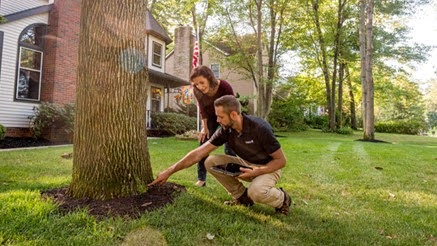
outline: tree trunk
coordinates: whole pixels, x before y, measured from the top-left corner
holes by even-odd
[[[257,51],[257,76],[259,81],[257,95],[257,110],[256,114],[260,117],[266,119],[266,104],[265,106],[266,98],[265,99],[266,92],[267,82],[264,77],[263,68],[263,57],[262,34],[262,0],[255,0],[257,10],[256,15],[257,19],[256,24],[257,45],[256,43]]]
[[[357,123],[356,116],[355,99],[352,84],[348,66],[346,63],[345,68],[346,77],[345,80],[349,89],[350,104],[351,124],[351,128],[355,130],[357,130]]]
[[[343,126],[343,90],[344,74],[345,66],[344,62],[341,62],[339,66],[339,77],[338,82],[339,80],[338,87],[338,97],[337,110],[338,114],[337,121],[337,127],[340,128]]]
[[[366,0],[360,0],[360,12],[359,39],[360,59],[361,69],[360,76],[361,74],[362,92],[362,114],[363,130],[365,127],[365,121],[366,101],[365,102],[366,95],[366,61],[366,41],[365,43],[366,35],[365,31],[366,23]]]
[[[366,93],[365,102],[366,106],[365,111],[365,125],[364,129],[363,138],[365,140],[371,141],[375,139],[374,133],[374,92],[373,77],[372,68],[373,38],[373,13],[374,7],[373,0],[368,0],[367,4],[366,13],[366,62],[365,70],[366,76]]]
[[[320,64],[323,72],[326,89],[327,107],[328,114],[329,118],[329,126],[331,130],[335,130],[335,107],[334,98],[332,98],[328,66],[327,61],[326,49],[321,28],[319,16],[319,4],[318,0],[313,0],[312,6],[314,13],[314,21],[316,26],[317,34],[317,38],[319,42],[320,49],[321,55],[321,59]]]
[[[77,88],[73,170],[72,181],[68,191],[71,196],[78,198],[88,197],[94,199],[103,200],[136,194],[140,192],[153,178],[147,144],[145,118],[146,114],[147,76],[145,49],[146,2],[139,0],[127,0],[122,2],[114,0],[82,0],[78,75]]]

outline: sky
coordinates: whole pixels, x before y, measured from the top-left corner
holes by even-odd
[[[413,39],[412,41],[425,44],[434,46],[434,49],[431,50],[430,56],[427,62],[419,65],[412,75],[414,80],[418,80],[420,82],[425,82],[431,79],[437,79],[437,74],[434,73],[437,71],[437,0],[433,0],[432,3],[425,7],[420,9],[413,17],[408,25],[412,28],[411,35]]]

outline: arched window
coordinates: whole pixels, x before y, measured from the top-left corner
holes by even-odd
[[[46,32],[46,24],[33,24],[24,29],[24,31],[20,34],[18,42],[18,57],[17,68],[16,91],[15,99],[24,100],[39,101],[40,97],[43,59],[43,38]]]

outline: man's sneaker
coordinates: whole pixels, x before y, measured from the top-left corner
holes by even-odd
[[[284,199],[283,203],[281,207],[274,209],[276,210],[276,214],[281,214],[288,215],[289,213],[290,207],[292,203],[291,197],[281,188],[280,189],[284,194]]]
[[[231,206],[236,205],[242,205],[248,207],[254,205],[254,203],[252,199],[247,195],[247,188],[244,193],[237,199],[235,199],[231,201],[225,201],[224,204],[227,205]]]

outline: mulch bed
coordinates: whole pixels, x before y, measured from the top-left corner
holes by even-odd
[[[43,191],[41,193],[42,197],[54,200],[59,206],[60,213],[66,214],[74,211],[78,209],[87,209],[89,214],[98,218],[114,217],[137,218],[146,212],[161,208],[173,202],[176,195],[186,191],[185,187],[174,183],[167,182],[165,184],[148,188],[147,192],[133,196],[120,198],[104,201],[100,201],[87,198],[76,199],[66,194],[67,188],[60,188]]]
[[[186,192],[185,187],[174,183],[168,182],[160,186],[154,186],[147,189],[147,192],[138,195],[103,201],[99,201],[91,199],[75,199],[66,194],[67,188],[59,188],[43,191],[41,193],[42,197],[54,200],[59,206],[60,213],[66,214],[74,211],[78,209],[87,209],[89,214],[98,218],[113,217],[137,218],[149,211],[161,208],[173,202],[175,196],[182,192]],[[0,141],[0,149],[32,147],[46,146],[55,145],[51,142],[43,139],[7,137]]]

